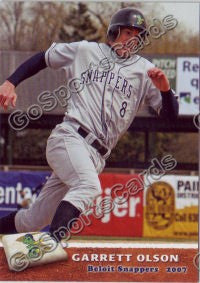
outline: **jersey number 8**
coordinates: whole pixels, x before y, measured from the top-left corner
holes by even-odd
[[[122,106],[120,110],[120,116],[123,118],[125,115],[127,107],[127,103],[125,100],[122,104]]]

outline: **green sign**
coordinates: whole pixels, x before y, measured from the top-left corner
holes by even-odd
[[[176,92],[176,60],[175,58],[165,57],[159,57],[155,58],[155,57],[151,59],[152,63],[157,67],[163,70],[168,78],[170,82],[171,88],[173,88]]]

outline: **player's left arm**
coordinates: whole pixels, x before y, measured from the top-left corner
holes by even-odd
[[[178,116],[179,106],[174,91],[170,88],[170,84],[168,79],[164,72],[160,69],[155,67],[150,69],[149,69],[147,73],[153,84],[160,92],[161,96],[162,104],[161,102],[161,107],[159,110],[159,116],[173,120],[177,118]]]

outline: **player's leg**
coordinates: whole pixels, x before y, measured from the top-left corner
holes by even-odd
[[[0,234],[10,234],[17,233],[16,227],[15,224],[15,218],[17,211],[15,212],[13,212],[8,215],[1,218],[0,221]]]
[[[46,226],[51,223],[54,214],[60,202],[66,193],[68,189],[66,185],[62,183],[58,177],[53,173],[44,186],[41,191],[38,197],[29,209],[22,209],[18,211],[0,219],[0,234],[8,234],[20,232],[25,232],[38,231]]]
[[[59,241],[63,236],[68,228],[68,231],[74,220],[76,220],[81,212],[83,212],[89,207],[90,207],[96,196],[98,196],[101,192],[101,187],[97,171],[102,171],[95,167],[93,160],[99,156],[94,156],[96,151],[96,150],[89,146],[85,141],[76,131],[72,131],[71,133],[64,136],[51,139],[48,142],[47,160],[54,171],[63,183],[65,183],[69,189],[57,209],[50,227],[51,234]],[[100,167],[104,167],[104,163],[100,166]]]
[[[71,131],[66,134],[63,139],[63,133],[56,138],[50,138],[48,142],[47,151],[48,152],[47,157],[50,165],[55,172],[48,180],[36,201],[28,210],[22,210],[17,213],[15,217],[13,214],[11,219],[5,221],[15,223],[17,232],[37,231],[41,229],[52,222],[51,227],[51,231],[52,233],[63,225],[67,226],[69,222],[72,223],[72,218],[77,218],[81,211],[88,207],[96,196],[101,193],[101,188],[97,173],[101,171],[104,165],[98,158],[99,155],[96,156],[96,150],[89,146],[76,131]],[[15,227],[12,227],[13,231],[5,232],[2,226],[0,233],[15,233]],[[95,159],[99,161],[94,165],[94,161]]]

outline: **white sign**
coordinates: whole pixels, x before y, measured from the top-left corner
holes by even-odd
[[[178,58],[177,59],[177,73],[176,88],[176,92],[179,96],[179,114],[182,115],[194,115],[199,113],[199,99],[200,101],[199,94],[199,58],[197,57],[180,57]]]

